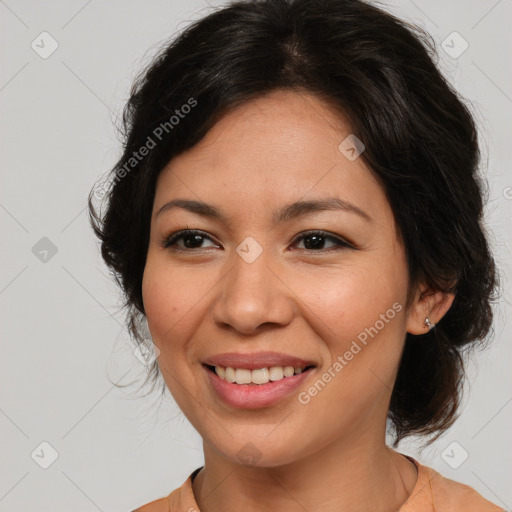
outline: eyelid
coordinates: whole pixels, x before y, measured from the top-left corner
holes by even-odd
[[[356,245],[351,242],[345,238],[338,235],[332,234],[327,231],[319,229],[313,229],[311,230],[307,230],[300,233],[293,239],[292,244],[293,245],[307,237],[315,235],[325,237],[323,238],[329,239],[337,243],[338,247],[343,247],[356,249]],[[311,252],[325,252],[329,250],[321,250],[315,251],[306,249],[306,251]]]
[[[345,238],[320,229],[313,229],[300,232],[291,242],[292,246],[308,237],[308,236],[318,235],[335,242],[338,249],[346,248],[357,249],[356,245]],[[199,235],[205,239],[209,240],[216,244],[221,245],[207,233],[201,230],[187,228],[172,233],[161,240],[159,244],[163,249],[170,249],[175,242],[187,235]],[[317,250],[307,249],[299,249],[302,251],[313,253],[323,253],[330,252],[334,249],[330,248],[331,249],[321,249]],[[191,252],[200,250],[206,248],[187,249],[177,248],[173,248],[174,251]]]
[[[171,247],[171,243],[173,243],[187,235],[199,235],[206,239],[218,244],[210,235],[205,232],[201,230],[195,229],[191,229],[190,228],[179,230],[174,232],[169,235],[163,237],[163,239],[158,244],[165,249],[169,249]],[[173,250],[188,252],[199,250],[197,249],[186,249],[178,248]]]

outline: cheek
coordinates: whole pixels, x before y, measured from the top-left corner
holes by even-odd
[[[404,307],[396,298],[399,292],[379,289],[375,295],[378,299],[367,293],[362,294],[359,287],[347,280],[341,290],[323,294],[321,303],[316,302],[308,320],[310,325],[314,325],[322,339],[319,349],[326,347],[322,370],[310,387],[303,390],[299,400],[316,420],[317,425],[330,425],[329,430],[333,436],[341,429],[354,430],[361,429],[372,413],[382,418],[387,402],[387,397],[392,388],[399,363],[405,330]]]
[[[325,378],[335,375],[325,395],[357,411],[369,406],[387,388],[392,388],[396,370],[398,366],[405,333],[405,302],[407,282],[404,278],[405,269],[400,259],[388,262],[381,258],[371,263],[369,258],[363,265],[351,265],[341,271],[337,269],[329,273],[324,271],[300,280],[300,289],[297,293],[308,307],[303,309],[303,314],[308,316],[308,322],[316,330],[326,349],[325,371],[329,373]],[[360,398],[354,401],[355,395]]]
[[[153,341],[160,346],[164,332],[172,326],[174,319],[178,317],[179,310],[178,309],[179,303],[173,295],[169,286],[167,276],[160,273],[157,267],[148,260],[145,269],[142,282],[142,291],[144,306]]]
[[[142,292],[145,310],[153,340],[158,346],[163,346],[168,338],[173,337],[180,328],[179,320],[186,316],[186,312],[192,308],[192,298],[189,291],[194,289],[194,283],[187,279],[188,286],[184,286],[184,275],[168,268],[161,262],[148,256],[142,283]]]
[[[398,309],[404,309],[407,283],[402,272],[400,261],[395,260],[388,266],[382,261],[372,263],[369,257],[367,262],[342,268],[334,268],[329,271],[325,269],[315,273],[301,275],[294,283],[296,294],[307,307],[303,311],[305,315],[309,312],[310,322],[317,325],[323,339],[335,342],[346,342],[356,338],[359,334],[378,322],[378,327],[382,327],[381,314],[387,322],[385,331],[390,331],[389,324],[395,324],[394,331],[403,321],[403,315],[396,315]]]
[[[181,382],[190,381],[192,371],[187,360],[186,344],[194,328],[194,314],[197,310],[197,287],[200,283],[195,282],[194,273],[179,272],[174,268],[169,268],[167,262],[148,256],[142,280],[142,292],[145,310],[149,327],[153,341],[160,351],[158,363],[162,376],[169,390],[181,409],[187,414],[190,406],[188,393],[184,390]]]
[[[154,341],[161,350],[172,352],[176,355],[204,319],[208,293],[212,291],[215,277],[206,271],[202,272],[197,267],[191,268],[177,267],[159,256],[154,258],[149,254],[144,272],[142,284],[142,292],[145,310],[150,330]]]

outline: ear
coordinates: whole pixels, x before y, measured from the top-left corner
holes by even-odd
[[[455,297],[455,293],[445,293],[438,290],[434,291],[421,284],[416,291],[414,300],[410,307],[410,311],[407,323],[407,332],[414,335],[420,335],[428,333],[430,329],[425,323],[427,316],[432,326],[440,321],[451,306]]]

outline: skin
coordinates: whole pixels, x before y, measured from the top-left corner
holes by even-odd
[[[203,438],[205,465],[192,484],[194,493],[201,512],[278,510],[395,512],[410,496],[418,477],[414,464],[385,445],[385,426],[391,392],[406,334],[426,334],[425,316],[436,324],[449,308],[454,297],[416,286],[410,306],[406,308],[408,284],[407,263],[391,209],[381,186],[360,157],[351,162],[337,147],[352,132],[346,120],[320,99],[308,93],[279,90],[240,106],[223,117],[196,146],[173,159],[159,175],[155,194],[150,239],[143,281],[144,305],[152,338],[160,351],[159,364],[164,380],[182,411]],[[226,352],[254,352],[262,350],[281,351],[314,361],[318,365],[295,393],[273,406],[257,409],[236,409],[223,403],[212,389],[201,361],[206,357]],[[403,307],[307,405],[298,402],[297,393],[308,390],[365,329],[371,326],[397,302]],[[347,211],[320,211],[274,225],[271,212],[292,202],[336,196],[357,206],[371,217],[370,221]],[[226,215],[225,223],[177,207],[156,215],[163,205],[176,198],[199,200],[213,205]],[[167,236],[183,229],[199,229],[207,235],[187,251],[183,238],[175,242],[182,252],[160,246]],[[319,247],[296,235],[316,228],[355,244],[355,248],[340,247],[327,237]],[[252,263],[247,263],[235,250],[250,235],[264,250]],[[237,453],[251,442],[258,454],[251,463],[240,460]]]

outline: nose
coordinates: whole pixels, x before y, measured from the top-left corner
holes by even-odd
[[[215,323],[225,328],[230,327],[240,333],[247,335],[258,333],[266,327],[281,327],[290,323],[293,315],[293,294],[279,274],[279,265],[273,265],[267,251],[264,250],[256,260],[249,263],[237,254],[234,254],[234,264],[217,289],[219,293],[212,305],[212,316]]]

